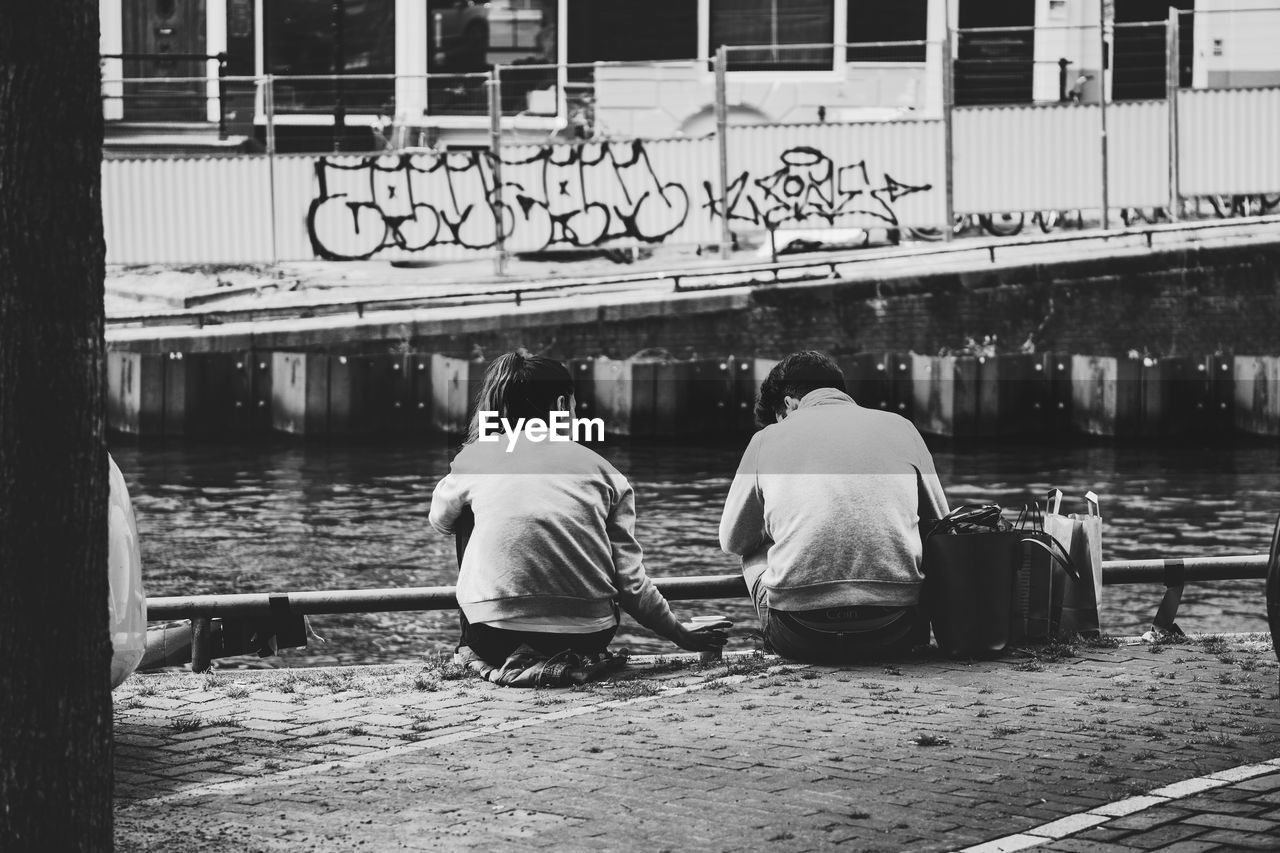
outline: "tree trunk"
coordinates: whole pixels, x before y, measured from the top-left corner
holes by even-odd
[[[6,1],[0,9],[0,849],[10,852],[112,849],[110,657],[106,546],[107,466],[104,434],[103,243],[100,186],[102,115],[99,88],[97,4],[89,0]]]

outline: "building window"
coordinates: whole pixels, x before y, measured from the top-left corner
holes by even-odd
[[[428,113],[432,115],[486,115],[489,109],[486,82],[495,65],[500,67],[502,110],[505,114],[555,115],[558,109],[557,70],[559,44],[557,0],[427,0],[428,30]]]
[[[901,62],[922,63],[926,60],[925,41],[927,34],[927,14],[928,0],[848,0],[846,40],[848,44],[847,57],[850,62]]]
[[[569,62],[691,60],[697,58],[698,0],[569,0],[568,8],[569,46]]]
[[[275,83],[275,104],[277,112],[371,114],[394,112],[395,30],[394,0],[337,0],[333,3],[318,3],[313,0],[274,0],[264,4],[264,44],[266,72],[285,77]],[[338,75],[388,75],[386,80],[287,80],[294,75]]]
[[[732,49],[728,51],[728,71],[830,70],[833,66],[834,4],[829,0],[710,0],[710,51],[713,55],[720,46],[750,46],[755,49]]]

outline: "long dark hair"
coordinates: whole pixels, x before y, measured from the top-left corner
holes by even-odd
[[[466,444],[477,441],[479,429],[478,420],[480,411],[492,411],[514,423],[519,418],[545,418],[555,409],[558,397],[571,397],[575,389],[570,373],[563,363],[544,356],[530,356],[516,351],[499,357],[488,366],[476,397],[476,412],[471,419]]]

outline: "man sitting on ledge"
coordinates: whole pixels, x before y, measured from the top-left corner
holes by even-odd
[[[913,424],[897,414],[860,407],[847,393],[842,370],[825,354],[806,350],[784,357],[761,384],[755,414],[763,428],[752,437],[732,483],[719,529],[720,544],[726,552],[742,556],[744,576],[756,606],[767,645],[784,657],[833,663],[900,655],[928,641],[928,625],[919,606],[922,579],[920,522],[941,519],[949,509],[930,452]]]

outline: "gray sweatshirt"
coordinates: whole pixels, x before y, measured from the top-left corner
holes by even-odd
[[[540,616],[604,617],[613,614],[613,599],[641,624],[670,639],[680,627],[666,601],[645,573],[640,546],[634,536],[635,514],[634,492],[626,478],[596,452],[573,442],[537,443],[521,440],[509,454],[504,443],[470,443],[455,457],[449,474],[440,481],[433,494],[429,519],[434,529],[449,535],[462,509],[472,507],[476,523],[460,567],[456,593],[463,612],[472,623]]]
[[[830,388],[811,391],[785,419],[756,433],[743,456],[726,501],[719,532],[721,547],[728,553],[749,557],[767,553],[767,569],[762,577],[773,609],[796,611],[855,605],[903,606],[917,604],[922,576],[919,517],[940,518],[947,513],[947,502],[928,449],[914,425],[897,414],[859,407],[848,395]]]

